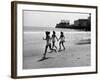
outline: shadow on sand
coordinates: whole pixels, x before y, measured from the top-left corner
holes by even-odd
[[[79,45],[88,44],[91,44],[91,40],[89,39],[85,39],[87,40],[79,40],[81,41],[75,44]]]
[[[42,58],[38,60],[38,62],[42,61],[53,58],[54,57],[45,57],[47,58]]]

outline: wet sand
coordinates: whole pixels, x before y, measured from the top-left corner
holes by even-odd
[[[24,45],[23,62],[23,68],[26,69],[32,69],[47,68],[51,68],[68,67],[77,67],[86,66],[90,66],[91,56],[90,52],[91,50],[90,44],[89,42],[91,34],[87,32],[83,33],[64,33],[66,38],[66,40],[65,44],[66,50],[64,51],[58,52],[47,53],[47,59],[46,59],[42,61],[41,60],[42,57],[44,52],[45,45],[45,41],[43,41],[42,37],[46,36],[45,35],[45,33],[37,32],[39,33],[24,33]],[[56,42],[57,47],[59,47],[58,44],[60,42]],[[59,36],[59,33],[57,33],[57,36]],[[47,51],[49,52],[49,50]],[[81,43],[83,44],[80,44]]]

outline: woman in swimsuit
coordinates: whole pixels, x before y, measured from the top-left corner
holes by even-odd
[[[65,37],[62,31],[60,34],[60,36],[59,41],[60,39],[59,44],[59,51],[61,51],[61,44],[63,48],[64,51],[65,49],[64,43],[65,41]]]
[[[42,55],[44,55],[43,58],[46,58],[46,55],[48,47],[50,47],[48,48],[52,51],[56,49],[52,49],[51,46],[51,39],[49,35],[51,34],[49,33],[51,32],[47,31],[44,33],[46,34],[46,38],[43,38],[43,40],[46,40],[45,53]]]
[[[55,46],[56,38],[58,42],[58,39],[56,35],[55,31],[53,31],[52,38],[52,49],[55,48],[57,49],[56,44]]]

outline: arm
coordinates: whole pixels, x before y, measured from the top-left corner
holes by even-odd
[[[60,40],[58,39],[56,35],[57,42],[58,41]]]
[[[58,41],[59,41],[61,37],[59,37]]]
[[[65,41],[65,35],[64,37],[64,43]]]

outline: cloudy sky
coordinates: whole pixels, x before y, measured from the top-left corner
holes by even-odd
[[[67,12],[53,12],[39,11],[23,11],[24,14],[23,17],[24,22],[23,20],[24,23],[24,26],[41,27],[56,27],[54,26],[62,20],[70,20],[70,24],[73,24],[74,22],[74,20],[81,19],[87,19],[89,15],[88,13],[81,13]]]

